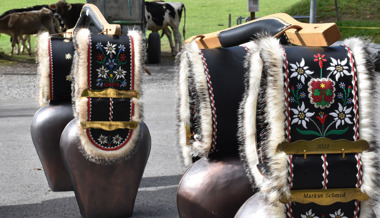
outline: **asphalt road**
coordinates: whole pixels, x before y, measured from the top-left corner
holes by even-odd
[[[52,218],[59,217],[81,217],[73,192],[52,192],[49,188],[40,161],[34,148],[30,134],[30,125],[34,114],[38,109],[36,97],[37,85],[36,64],[26,63],[11,64],[0,58],[0,218],[29,217],[41,218],[46,217]],[[152,148],[135,203],[133,217],[163,217],[167,218],[178,217],[176,206],[176,193],[179,181],[186,169],[179,158],[176,142],[176,116],[175,112],[176,88],[174,58],[166,57],[160,65],[146,65],[152,75],[143,74],[143,88],[144,120],[150,131],[152,139]],[[376,44],[378,52],[380,58],[380,47]]]
[[[30,125],[34,114],[38,108],[36,98],[37,86],[36,64],[19,64],[7,66],[8,62],[0,59],[0,217],[39,217],[81,217],[77,203],[73,192],[52,192],[49,187],[30,135]],[[179,156],[176,144],[175,110],[176,94],[176,88],[174,62],[173,58],[165,58],[160,65],[145,65],[153,75],[143,74],[143,86],[144,120],[150,131],[152,139],[152,148],[135,203],[133,217],[178,217],[176,206],[176,193],[179,182],[185,170]]]

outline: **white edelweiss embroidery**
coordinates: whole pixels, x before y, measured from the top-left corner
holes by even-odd
[[[331,61],[333,61],[329,64],[332,65],[326,69],[330,71],[331,71],[328,77],[332,74],[336,75],[335,76],[336,81],[338,81],[338,79],[344,75],[350,76],[350,72],[348,70],[349,68],[350,67],[346,66],[347,62],[348,62],[346,57],[342,62],[340,59],[337,60],[331,57]]]
[[[121,143],[122,139],[119,135],[117,135],[113,137],[113,143],[117,145],[119,145]]]
[[[120,66],[116,71],[116,79],[122,78],[123,80],[125,77],[126,71],[124,71]]]
[[[352,110],[352,107],[347,109],[347,106],[344,106],[344,107],[339,103],[338,102],[339,106],[337,111],[336,109],[335,112],[331,112],[330,115],[332,115],[334,117],[334,121],[336,121],[336,127],[337,129],[339,125],[344,125],[346,121],[349,124],[353,124],[351,120],[349,118],[353,116],[349,114]]]
[[[301,107],[299,106],[297,106],[297,109],[291,108],[291,109],[293,112],[294,113],[292,122],[291,123],[291,124],[298,123],[298,125],[301,124],[304,128],[308,128],[306,126],[306,122],[309,122],[310,120],[309,118],[313,116],[316,113],[314,112],[308,112],[309,109],[304,107],[306,106],[305,105],[303,101]]]
[[[347,216],[344,216],[344,213],[340,211],[342,210],[340,208],[339,210],[334,213],[335,214],[329,214],[331,218],[347,218]]]
[[[107,77],[109,70],[105,68],[104,67],[102,64],[101,68],[96,69],[96,70],[98,73],[98,77],[107,78]]]
[[[292,68],[290,69],[292,73],[290,77],[290,78],[295,77],[297,77],[298,80],[301,80],[302,83],[305,83],[305,78],[314,73],[313,71],[310,71],[308,66],[305,66],[305,61],[303,57],[300,63],[296,62],[296,64],[289,63],[289,64]]]
[[[306,215],[301,214],[301,218],[318,218],[320,217],[316,216],[315,215],[312,211],[312,209],[311,209],[304,214]]]
[[[98,139],[99,143],[102,144],[106,144],[107,142],[107,137],[102,134],[101,134]]]
[[[116,46],[116,44],[112,44],[109,42],[107,42],[107,44],[104,48],[108,56],[110,53],[112,57],[112,54],[116,54],[115,48]]]

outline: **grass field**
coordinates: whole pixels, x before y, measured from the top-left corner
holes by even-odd
[[[236,25],[236,18],[240,16],[247,17],[250,15],[247,9],[247,1],[245,0],[182,0],[186,7],[186,38],[190,37],[190,36],[224,29],[228,27],[228,20],[229,14],[231,14],[232,20],[232,25]],[[260,4],[260,12],[257,13],[257,16],[261,16],[286,10],[288,8],[300,0],[290,0],[286,1],[278,0],[268,0]],[[0,14],[10,9],[26,7],[35,5],[55,3],[57,1],[41,0],[13,0],[11,1],[1,0],[0,9]],[[0,51],[8,54],[11,48],[9,40],[9,36],[2,34],[0,37]],[[162,50],[170,50],[168,41],[165,36],[162,40]],[[81,3],[85,3],[84,0],[73,1],[71,0],[67,0],[67,2],[74,3],[74,2]],[[35,46],[35,40],[32,41],[32,46]],[[180,29],[182,34],[182,29],[183,21]]]
[[[232,26],[236,25],[236,18],[241,17],[249,17],[250,13],[247,10],[247,0],[180,0],[186,5],[186,34],[185,38],[195,35],[212,32],[228,28],[228,19],[230,13]],[[380,4],[374,4],[379,0],[339,0],[339,8],[342,19],[338,24],[344,38],[354,35],[361,35],[368,36],[378,43],[380,43],[380,29],[352,29],[346,27],[380,27],[380,12]],[[309,15],[310,0],[267,0],[265,1],[260,1],[259,12],[256,12],[256,17],[259,17],[274,13],[282,12],[286,12],[292,15]],[[14,0],[10,1],[4,0],[0,0],[0,14],[10,9],[26,7],[35,5],[56,3],[56,0]],[[335,22],[335,13],[334,0],[325,0],[323,1],[318,1],[318,22],[324,21]],[[0,37],[0,52],[8,54],[11,48],[9,36],[2,34]],[[162,50],[170,50],[166,36],[162,40]],[[85,3],[85,0],[67,0],[67,2],[74,3]],[[32,41],[32,47],[35,47],[35,38]],[[182,32],[183,19],[182,18],[181,31]]]

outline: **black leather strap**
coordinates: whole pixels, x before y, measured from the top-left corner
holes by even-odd
[[[242,47],[231,47],[229,48],[222,48],[201,50],[201,55],[203,59],[203,66],[205,70],[208,86],[206,91],[209,95],[208,103],[211,106],[212,122],[213,133],[210,154],[225,154],[227,153],[231,155],[238,154],[237,129],[238,131],[238,112],[239,106],[244,90],[244,77],[246,69],[244,67],[244,59],[247,52],[246,48]],[[191,112],[191,130],[196,136],[201,130],[199,126],[200,119],[210,119],[208,118],[202,118],[198,112],[199,102],[197,102],[197,93],[190,92]],[[194,85],[190,79],[190,86]]]
[[[283,21],[274,18],[272,19],[266,19],[255,21],[242,25],[238,26],[238,27],[220,32],[219,36],[218,36],[220,43],[223,47],[227,47],[236,46],[250,41],[251,40],[256,38],[258,33],[259,34],[265,33],[274,36],[289,25]],[[282,34],[280,37],[282,43],[285,44],[287,42],[285,34]]]
[[[50,51],[49,55],[50,59],[50,102],[60,102],[62,101],[67,102],[71,102],[71,79],[70,75],[74,52],[74,47],[71,39],[68,39],[56,37],[50,37]]]

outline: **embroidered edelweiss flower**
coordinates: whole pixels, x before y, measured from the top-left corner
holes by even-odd
[[[122,78],[123,80],[125,77],[126,71],[124,71],[120,66],[116,71],[116,79]]]
[[[102,144],[106,144],[107,142],[107,137],[102,134],[101,134],[98,139],[99,143]]]
[[[113,143],[117,145],[119,145],[121,143],[122,139],[119,135],[117,135],[113,137]]]
[[[351,120],[349,118],[353,116],[349,114],[352,110],[352,107],[347,109],[347,108],[345,105],[344,107],[339,103],[338,102],[339,106],[337,111],[336,109],[335,112],[332,112],[329,114],[333,116],[335,121],[336,121],[336,128],[340,125],[344,125],[346,121],[348,124],[352,124]]]
[[[340,211],[342,210],[340,208],[339,210],[334,213],[335,214],[329,214],[331,218],[347,218],[347,216],[344,216],[344,213]]]
[[[95,70],[98,72],[98,77],[101,77],[106,78],[107,77],[107,73],[110,71],[107,69],[103,67],[105,66],[100,66],[102,67]]]
[[[303,57],[300,63],[296,62],[296,64],[294,64],[288,63],[291,65],[292,69],[289,69],[293,72],[290,77],[297,77],[297,79],[301,80],[302,83],[305,83],[305,78],[309,75],[313,74],[315,72],[310,71],[308,66],[305,66],[305,61]]]
[[[318,218],[320,217],[316,216],[315,215],[312,211],[312,209],[311,209],[304,214],[306,215],[301,214],[301,218]]]
[[[331,73],[335,75],[336,81],[338,81],[339,77],[343,77],[343,75],[345,75],[349,76],[350,74],[350,72],[346,70],[350,68],[347,65],[346,67],[347,62],[347,58],[346,58],[342,61],[339,59],[337,60],[331,57],[331,61],[333,61],[329,64],[332,65],[326,69],[332,72]]]
[[[305,123],[310,121],[310,119],[308,119],[314,115],[314,112],[308,112],[309,109],[307,107],[306,109],[303,101],[301,107],[298,106],[297,109],[295,109],[291,108],[291,109],[293,112],[294,113],[292,122],[291,123],[291,124],[298,123],[298,125],[301,124],[305,128],[307,128]]]
[[[106,47],[104,47],[105,51],[106,51],[107,55],[109,54],[113,55],[111,54],[116,54],[115,48],[116,46],[116,44],[112,44],[109,42],[108,41]]]

